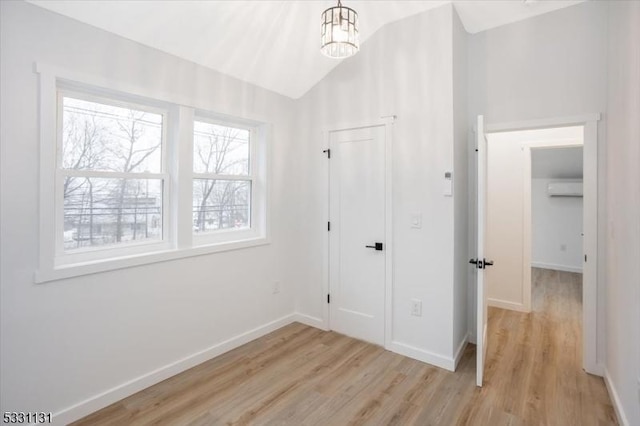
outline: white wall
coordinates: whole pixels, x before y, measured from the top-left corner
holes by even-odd
[[[608,158],[608,233],[606,239],[608,248],[607,291],[606,379],[622,420],[629,425],[640,425],[640,261],[640,135],[640,2],[620,2],[610,3],[609,28],[609,81],[607,138]]]
[[[192,361],[201,361],[215,352],[207,349],[259,327],[261,332],[290,320],[294,307],[295,265],[285,261],[293,244],[297,201],[290,197],[288,188],[295,180],[292,173],[294,158],[290,156],[293,101],[29,4],[3,1],[0,6],[1,167],[1,403],[2,411],[60,411],[132,380],[125,392],[150,381],[134,382],[137,378],[177,362],[167,370],[156,371],[151,379],[174,373]],[[33,61],[39,61],[139,86],[150,95],[173,99],[192,99],[214,111],[242,117],[261,117],[273,124],[270,191],[272,210],[272,243],[264,246],[178,260],[34,285],[38,248],[38,84]],[[272,282],[282,281],[282,293],[271,295]],[[69,414],[68,421],[82,411],[82,407]],[[191,361],[183,359],[203,351]]]
[[[583,225],[583,197],[550,197],[547,192],[549,182],[575,182],[575,180],[538,178],[540,179],[532,179],[531,199],[532,239],[532,266],[542,268],[573,272],[581,272],[583,263],[582,229]]]
[[[494,262],[493,266],[485,270],[485,278],[488,304],[509,309],[526,310],[524,305],[523,256],[524,237],[523,232],[523,207],[524,201],[523,174],[524,158],[520,143],[504,136],[504,134],[498,134],[495,138],[490,134],[487,143],[487,171],[485,256]]]
[[[326,307],[326,297],[322,290],[322,242],[326,232],[323,215],[327,208],[327,161],[321,152],[326,143],[322,138],[322,130],[346,123],[376,122],[383,116],[395,114],[393,142],[393,298],[392,339],[396,350],[442,365],[451,362],[454,348],[459,342],[453,343],[454,267],[454,198],[443,196],[443,180],[445,171],[454,171],[454,114],[452,38],[452,7],[448,5],[385,26],[363,44],[358,55],[343,62],[299,101],[297,119],[297,197],[306,220],[296,231],[306,239],[301,241],[293,261],[302,266],[297,301],[297,310],[321,321]],[[423,302],[422,317],[410,316],[411,299],[419,299]],[[422,213],[422,229],[412,229],[410,218],[413,213]]]
[[[607,44],[607,2],[585,2],[561,10],[490,30],[470,36],[468,46],[469,122],[474,124],[477,114],[484,114],[487,124],[521,121],[541,118],[570,116],[587,113],[605,112],[607,107],[606,90],[607,68],[606,64]],[[604,179],[600,179],[599,189],[599,241],[605,241],[606,208]],[[605,119],[599,122],[599,175],[604,177],[606,173]],[[600,244],[599,258],[599,300],[604,301],[604,244]],[[598,305],[598,334],[604,337],[604,303]],[[470,301],[469,312],[475,312],[475,288],[472,284],[470,291],[473,295]],[[475,330],[475,317],[470,314],[469,330]],[[600,341],[598,357],[603,358],[604,347]]]

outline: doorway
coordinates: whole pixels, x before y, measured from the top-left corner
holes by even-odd
[[[575,267],[573,272],[582,267],[584,273],[583,290],[579,301],[582,305],[582,326],[578,328],[582,343],[580,364],[588,373],[601,374],[601,370],[597,362],[596,326],[597,322],[596,299],[597,293],[597,238],[598,230],[597,213],[598,209],[597,196],[598,179],[597,172],[597,123],[600,115],[594,114],[589,116],[554,119],[498,125],[488,125],[485,135],[487,147],[484,153],[488,177],[484,186],[478,186],[478,191],[486,194],[487,201],[485,230],[487,237],[483,253],[496,264],[483,271],[487,285],[485,305],[522,312],[530,312],[532,308],[532,219],[531,215],[532,177],[531,157],[537,152],[544,155],[544,148],[556,149],[550,157],[558,157],[564,148],[583,147],[582,164],[584,174],[583,189],[583,234],[571,242],[559,243],[557,249],[566,255],[571,250],[579,249],[580,265]],[[494,145],[493,159],[498,161],[492,161],[492,144],[503,143],[508,153],[496,153]],[[492,221],[488,205],[494,205],[498,218]],[[505,200],[505,194],[519,194],[515,199]],[[561,278],[565,281],[576,281],[576,276]],[[538,262],[538,266],[550,266],[550,263]],[[481,304],[478,297],[478,313]],[[479,165],[484,159],[478,158]]]
[[[531,167],[531,179],[524,184],[530,189],[529,206],[525,202],[525,210],[530,212],[529,222],[530,230],[524,243],[531,246],[525,257],[525,266],[530,265],[531,310],[536,313],[542,313],[565,324],[570,324],[572,329],[582,329],[583,240],[583,147],[579,146],[566,147],[562,146],[541,146],[531,149],[530,155]],[[575,338],[580,340],[582,332]]]
[[[329,328],[334,331],[383,346],[385,342],[385,310],[386,282],[390,240],[388,230],[388,192],[387,141],[385,124],[332,131],[328,132],[330,161],[329,172],[329,295]]]

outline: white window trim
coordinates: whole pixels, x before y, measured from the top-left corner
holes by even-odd
[[[261,159],[266,158],[258,149],[265,146],[266,136],[261,126],[237,119],[226,119],[201,111],[197,111],[194,120],[207,123],[238,128],[249,131],[249,175],[221,175],[213,173],[192,173],[192,185],[195,179],[213,179],[251,181],[250,227],[239,230],[228,229],[224,230],[215,230],[199,234],[192,232],[193,246],[199,246],[215,244],[226,241],[231,234],[247,239],[258,238],[262,235],[265,226],[262,209],[264,202],[262,198],[264,193],[260,185],[265,179],[264,173],[265,165]]]
[[[270,126],[265,121],[255,117],[236,118],[229,114],[214,114],[208,111],[218,109],[206,98],[188,99],[172,94],[147,93],[139,87],[99,76],[83,74],[75,71],[36,62],[34,69],[40,80],[39,104],[40,120],[39,237],[39,265],[34,277],[36,284],[79,276],[160,262],[270,244],[268,178]],[[59,214],[55,179],[58,173],[58,127],[57,118],[59,82],[63,82],[61,90],[87,87],[99,97],[125,101],[129,95],[134,105],[150,106],[150,111],[157,102],[165,111],[164,120],[166,120],[162,156],[165,187],[163,191],[163,241],[132,243],[124,247],[114,248],[112,257],[105,257],[104,253],[112,249],[95,250],[103,254],[99,256],[76,259],[72,263],[60,261],[57,231]],[[239,123],[254,128],[256,133],[255,150],[256,173],[252,193],[252,232],[220,232],[224,239],[201,241],[193,236],[191,207],[193,172],[193,153],[192,149],[193,121],[197,110],[197,117],[211,117],[229,123]],[[150,102],[136,102],[136,97],[145,99]],[[174,161],[166,162],[171,157]]]
[[[56,193],[55,212],[56,223],[55,242],[56,247],[54,265],[60,267],[118,258],[129,255],[135,255],[166,250],[171,248],[171,240],[170,225],[172,219],[169,200],[171,188],[168,169],[167,146],[168,126],[167,122],[169,106],[162,108],[147,104],[143,104],[122,99],[120,96],[99,95],[92,93],[91,88],[81,91],[67,88],[66,84],[58,83],[56,89],[57,94],[56,104],[57,108],[56,113],[56,165],[55,188]],[[65,252],[62,239],[64,222],[64,207],[61,181],[66,176],[75,176],[82,177],[140,179],[154,179],[161,180],[163,184],[162,195],[162,236],[161,240],[135,241],[99,247],[87,247],[75,251]],[[98,171],[86,170],[67,170],[62,168],[62,101],[64,97],[68,97],[102,104],[135,109],[160,115],[162,116],[161,153],[161,160],[160,171],[151,173]]]

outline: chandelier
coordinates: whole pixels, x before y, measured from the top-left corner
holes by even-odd
[[[329,8],[322,13],[321,18],[321,51],[325,56],[333,58],[345,58],[353,55],[358,52],[359,48],[358,16],[356,11],[350,8],[342,6],[341,1],[338,0],[337,6]]]

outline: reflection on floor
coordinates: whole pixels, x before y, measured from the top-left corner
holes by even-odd
[[[528,314],[491,308],[489,322],[489,346],[485,385],[482,389],[475,387],[475,346],[468,345],[455,374],[387,351],[380,347],[331,332],[326,332],[296,323],[292,324],[149,388],[89,416],[77,423],[85,425],[135,425],[158,424],[185,425],[338,425],[356,424],[379,425],[604,425],[615,424],[614,414],[603,380],[585,373],[581,370],[580,275],[545,271],[534,271],[534,312]]]

